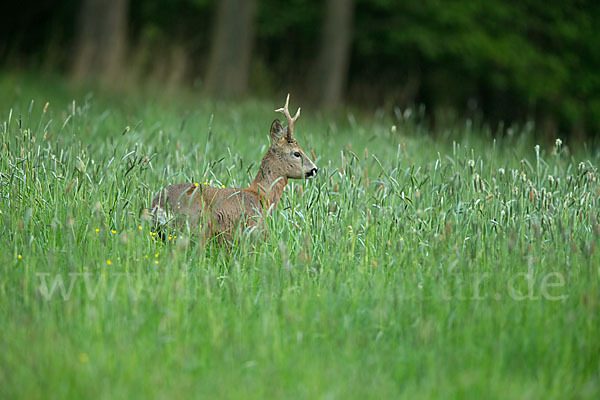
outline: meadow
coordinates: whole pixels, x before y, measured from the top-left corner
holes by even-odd
[[[144,212],[154,194],[167,183],[185,182],[240,188],[249,184],[268,145],[268,129],[284,99],[251,99],[238,103],[205,100],[191,93],[166,93],[156,90],[114,93],[75,87],[57,78],[43,79],[4,73],[0,79],[0,398],[345,398],[600,398],[600,194],[598,150],[563,138],[537,143],[532,124],[492,129],[471,120],[433,133],[422,122],[422,109],[328,114],[304,106],[294,134],[307,154],[314,153],[320,170],[317,179],[291,182],[276,211],[267,221],[269,235],[263,243],[242,236],[230,250],[202,244],[192,232],[183,231],[158,241]],[[302,106],[292,93],[291,108]]]

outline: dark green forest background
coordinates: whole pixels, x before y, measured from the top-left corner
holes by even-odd
[[[350,105],[368,109],[383,107],[397,110],[424,104],[428,119],[435,128],[465,118],[481,118],[493,126],[535,121],[537,133],[546,136],[599,137],[600,125],[600,2],[596,0],[549,1],[535,0],[322,0],[220,0],[28,0],[17,2],[3,2],[0,27],[0,62],[5,70],[56,71],[75,80],[94,81],[113,86],[156,82],[171,88],[188,87],[202,94],[224,97],[262,96],[287,91],[325,110]]]

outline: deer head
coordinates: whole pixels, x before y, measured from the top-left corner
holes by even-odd
[[[270,129],[270,134],[272,142],[267,155],[270,156],[273,168],[276,169],[275,173],[283,177],[295,179],[312,178],[317,175],[318,169],[302,150],[293,136],[294,125],[300,114],[300,107],[292,118],[288,110],[290,96],[288,93],[285,106],[274,111],[283,113],[287,121],[287,125],[285,130],[281,123],[278,119],[274,120]]]

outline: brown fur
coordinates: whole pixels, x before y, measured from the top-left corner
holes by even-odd
[[[314,176],[318,169],[300,148],[293,136],[293,127],[295,120],[289,117],[286,101],[285,115],[288,119],[288,125],[285,134],[279,119],[273,122],[271,128],[272,143],[261,163],[257,175],[248,188],[226,188],[222,189],[189,183],[170,185],[153,198],[151,209],[156,219],[161,212],[168,216],[170,210],[176,227],[180,228],[188,224],[192,231],[200,230],[205,238],[219,237],[228,241],[232,239],[236,231],[256,226],[262,216],[276,208],[289,179],[301,179]]]

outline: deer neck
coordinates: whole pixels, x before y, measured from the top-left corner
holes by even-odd
[[[256,194],[265,209],[276,208],[279,201],[288,182],[288,178],[277,172],[269,165],[270,163],[266,156],[261,163],[257,174],[249,188],[249,190]]]

